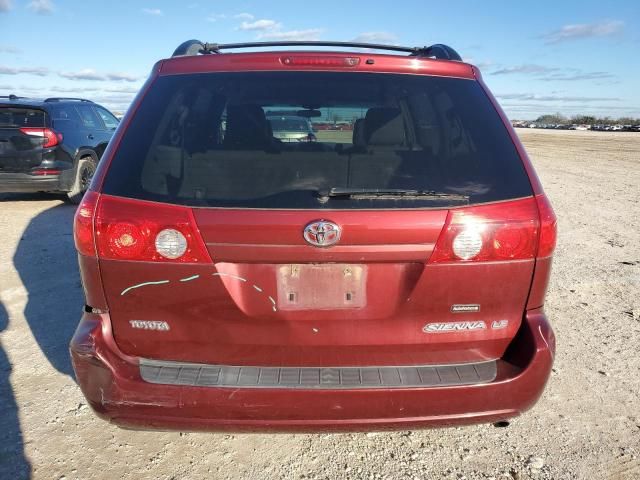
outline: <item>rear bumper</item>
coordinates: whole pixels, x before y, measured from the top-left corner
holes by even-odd
[[[401,429],[493,422],[516,416],[531,408],[541,395],[551,370],[555,348],[554,335],[542,310],[528,312],[516,337],[502,359],[497,362],[497,375],[490,383],[409,388],[328,389],[246,388],[211,387],[149,383],[142,379],[138,359],[126,356],[119,351],[112,338],[108,315],[84,314],[70,345],[72,360],[78,382],[87,400],[99,416],[122,427],[148,429],[263,431],[329,431]]]
[[[41,176],[22,173],[0,173],[0,193],[7,193],[35,192],[44,191],[61,191],[60,175],[45,175]]]

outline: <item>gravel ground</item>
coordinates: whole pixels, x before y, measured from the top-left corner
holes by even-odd
[[[640,478],[640,295],[640,134],[519,130],[559,217],[559,243],[546,307],[558,337],[558,354],[552,376],[544,395],[534,409],[504,429],[487,425],[446,429],[387,433],[311,435],[213,434],[140,432],[120,430],[94,417],[74,382],[66,346],[79,317],[82,300],[71,235],[73,208],[51,195],[0,195],[0,416],[0,479],[34,478],[41,479],[197,479],[201,478],[258,479],[274,478],[425,479],[437,478],[554,479],[631,479]]]

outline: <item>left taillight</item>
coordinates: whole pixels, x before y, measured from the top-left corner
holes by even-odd
[[[210,263],[211,259],[196,224],[191,208],[181,206],[143,201],[102,195],[100,199],[95,217],[95,237],[98,256],[103,259],[159,262],[200,263]]]
[[[93,191],[87,191],[76,211],[74,218],[74,240],[77,251],[81,254],[87,256],[96,256],[96,252],[94,230],[94,218],[99,198],[99,194]]]
[[[540,224],[537,205],[534,197],[520,200],[456,209],[449,212],[445,226],[437,241],[428,263],[455,263],[493,261],[518,260],[534,258],[537,252],[539,228]]]
[[[63,139],[63,135],[49,128],[24,127],[20,128],[20,132],[30,136],[42,137],[43,141],[42,148],[48,148],[53,147],[61,143]]]

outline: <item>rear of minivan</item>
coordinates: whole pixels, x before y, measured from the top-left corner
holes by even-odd
[[[556,236],[555,217],[524,150],[474,66],[454,61],[366,53],[274,52],[177,57],[159,62],[118,129],[76,215],[74,229],[86,299],[85,312],[70,347],[77,379],[92,408],[103,418],[126,427],[222,430],[356,430],[434,426],[506,420],[531,408],[543,391],[553,360],[556,340],[542,309]],[[342,129],[317,129],[314,142],[288,142],[275,136],[269,118],[283,110],[319,126],[341,123]]]

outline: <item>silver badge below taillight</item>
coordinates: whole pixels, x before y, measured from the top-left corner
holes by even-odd
[[[478,304],[453,304],[455,305],[451,305],[451,312],[454,313],[458,313],[479,312],[480,310],[480,305]]]
[[[137,329],[149,330],[162,331],[169,331],[170,327],[168,323],[164,321],[137,320],[130,320],[129,322],[132,328]]]

